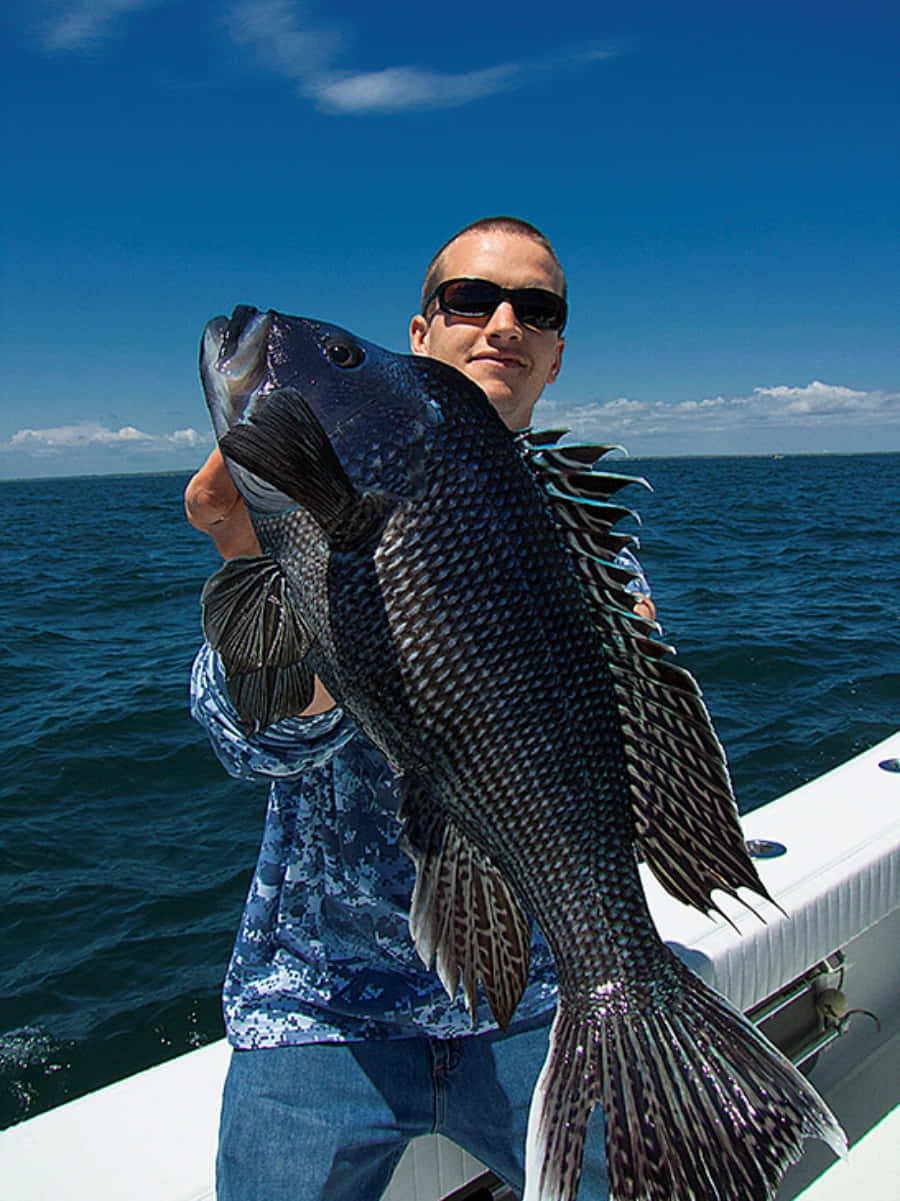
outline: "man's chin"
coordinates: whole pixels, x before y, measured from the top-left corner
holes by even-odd
[[[522,399],[509,389],[497,386],[495,380],[493,388],[481,381],[475,381],[482,387],[489,401],[506,425],[513,430],[525,428],[530,424],[534,404]]]

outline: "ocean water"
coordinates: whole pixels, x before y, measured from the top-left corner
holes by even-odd
[[[266,788],[228,780],[188,713],[188,670],[200,637],[198,592],[218,562],[209,541],[186,526],[181,508],[184,474],[0,482],[0,698],[0,1127],[221,1036],[218,993],[262,829]],[[746,812],[850,757],[900,727],[900,454],[854,456],[629,460],[617,469],[646,475],[655,491],[630,490],[643,517],[641,558],[652,584],[666,636],[699,680],[729,758],[740,807]]]

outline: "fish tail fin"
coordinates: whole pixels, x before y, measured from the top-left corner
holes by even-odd
[[[525,1187],[522,1201],[575,1201],[580,1178],[586,1130],[590,1116],[601,1095],[601,1083],[596,1064],[600,1063],[599,1032],[591,1021],[572,1011],[561,997],[551,1031],[549,1051],[532,1097],[526,1140]]]
[[[837,1120],[807,1080],[730,1004],[686,970],[682,989],[665,1009],[654,1003],[628,1012],[585,1017],[560,1002],[546,1062],[535,1091],[529,1123],[525,1201],[575,1201],[588,1116],[597,1100],[602,1101],[607,1123],[606,1142],[611,1201],[671,1201],[674,1197],[701,1201],[769,1201],[787,1167],[801,1157],[804,1140],[820,1137],[839,1155],[846,1155],[846,1138]]]

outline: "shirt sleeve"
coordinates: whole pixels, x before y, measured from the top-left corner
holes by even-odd
[[[206,729],[216,754],[228,773],[236,778],[251,779],[262,777],[279,779],[298,775],[309,769],[325,765],[338,750],[358,734],[357,727],[339,706],[318,716],[289,718],[253,735],[247,735],[228,696],[221,658],[205,643],[195,658],[191,679],[191,715]]]
[[[632,593],[637,593],[647,597],[652,597],[652,592],[642,566],[636,556],[626,547],[619,551],[614,562],[619,566],[625,568],[634,573],[634,578],[625,586],[625,590]]]

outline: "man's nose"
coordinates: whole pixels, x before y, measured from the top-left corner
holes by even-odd
[[[488,321],[485,331],[489,333],[517,334],[521,337],[522,329],[512,304],[508,299],[504,299],[497,306]]]

